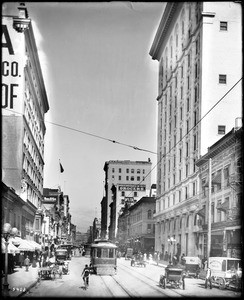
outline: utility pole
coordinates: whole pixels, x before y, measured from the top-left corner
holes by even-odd
[[[211,198],[212,180],[212,160],[213,159],[209,158],[209,183],[208,200],[208,239],[207,256],[208,268],[209,266],[209,260],[211,248]]]

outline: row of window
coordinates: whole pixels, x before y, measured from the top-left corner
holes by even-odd
[[[145,174],[145,169],[136,169],[136,170],[132,168],[133,169],[126,168],[126,172],[127,174],[130,173],[134,174],[136,171],[136,174],[141,174],[139,173]],[[116,169],[114,168],[112,168],[112,173],[115,173]],[[120,173],[122,173],[122,168],[119,168],[118,171]]]
[[[136,176],[126,176],[125,179],[126,177],[126,181],[136,181],[140,182],[141,180],[144,181],[145,179],[144,175],[142,178],[139,176],[134,177]],[[118,181],[122,181],[122,176],[119,175],[118,177]],[[115,180],[115,175],[112,175],[112,179]]]

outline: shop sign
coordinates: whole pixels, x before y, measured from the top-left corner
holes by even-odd
[[[119,191],[146,191],[146,185],[122,185],[124,186],[120,186],[118,187]]]

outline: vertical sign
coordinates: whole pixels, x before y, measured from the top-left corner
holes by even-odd
[[[24,33],[20,33],[16,31],[13,27],[13,17],[2,17],[2,114],[4,115],[23,114],[23,101],[24,79],[24,68],[26,60],[25,49],[25,40]]]

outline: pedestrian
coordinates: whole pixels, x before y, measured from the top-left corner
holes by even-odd
[[[86,263],[85,267],[82,272],[81,276],[83,276],[84,286],[85,284],[85,289],[87,289],[89,285],[89,280],[90,270],[87,264]]]
[[[30,260],[28,256],[28,254],[24,261],[24,264],[26,268],[26,272],[27,271],[29,270]]]
[[[205,287],[207,290],[208,286],[208,282],[211,290],[212,288],[212,283],[211,274],[211,270],[208,266],[207,268],[207,272],[205,280]]]
[[[24,253],[22,252],[20,252],[19,258],[19,262],[20,268],[22,268],[24,261]]]

